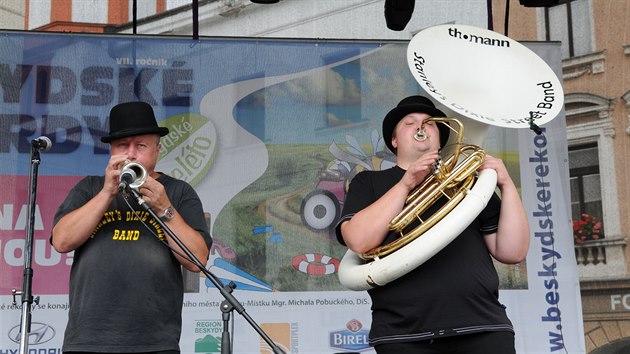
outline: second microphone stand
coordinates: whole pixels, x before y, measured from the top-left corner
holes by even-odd
[[[226,300],[220,304],[223,315],[224,326],[227,327],[230,312],[235,310],[242,316],[243,316],[252,327],[263,339],[271,348],[275,354],[286,354],[262,329],[249,315],[243,306],[234,296],[232,292],[235,287],[232,283],[224,285],[219,278],[207,269],[200,261],[164,223],[150,207],[146,203],[143,199],[141,194],[135,189],[128,186],[124,188],[123,193],[133,196],[137,203],[154,218],[171,238],[180,248],[184,252],[188,259],[198,267],[216,287],[224,298]],[[229,354],[232,352],[228,332],[224,331],[222,339],[221,350],[221,354]]]
[[[37,304],[39,300],[38,296],[34,297],[32,291],[33,270],[32,265],[32,258],[35,214],[38,173],[38,169],[40,162],[40,149],[32,144],[31,149],[31,160],[28,187],[29,191],[28,200],[28,221],[26,225],[26,229],[24,253],[23,285],[21,291],[14,289],[12,291],[13,299],[13,303],[16,304],[16,296],[20,294],[22,301],[22,310],[20,326],[20,343],[19,354],[25,354],[29,352],[28,346],[31,328],[31,315],[33,303]]]

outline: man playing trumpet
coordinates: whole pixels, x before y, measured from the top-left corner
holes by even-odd
[[[70,275],[69,318],[64,337],[63,352],[136,353],[153,353],[172,354],[179,353],[183,291],[181,265],[194,272],[201,270],[182,255],[182,251],[172,239],[168,237],[158,222],[134,200],[125,201],[120,190],[122,186],[121,169],[129,161],[145,168],[146,178],[137,189],[144,201],[201,263],[207,261],[212,240],[208,232],[201,202],[195,191],[188,183],[168,176],[155,170],[160,150],[160,137],[169,133],[168,128],[158,126],[151,106],[143,102],[129,102],[114,106],[109,114],[110,134],[100,139],[110,145],[110,158],[103,176],[88,176],[81,180],[69,193],[55,215],[51,241],[55,249],[62,253],[75,251]]]
[[[526,214],[516,187],[501,160],[487,155],[480,169],[496,170],[501,199],[495,193],[486,207],[463,232],[434,256],[407,274],[383,286],[368,290],[372,300],[372,322],[369,340],[378,354],[399,353],[423,353],[508,354],[515,353],[513,328],[504,307],[498,300],[499,279],[493,264],[492,257],[503,263],[514,264],[525,260],[529,245],[529,228]],[[397,233],[389,230],[388,225],[403,209],[407,197],[433,170],[439,159],[438,151],[446,145],[450,128],[432,121],[422,124],[429,117],[446,117],[427,97],[411,96],[403,99],[383,120],[383,137],[387,146],[396,156],[396,166],[382,171],[364,171],[353,178],[347,193],[341,218],[336,228],[338,241],[356,253],[361,254],[390,242],[398,237]]]

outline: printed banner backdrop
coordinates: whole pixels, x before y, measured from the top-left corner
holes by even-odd
[[[53,149],[40,155],[34,226],[33,258],[33,292],[39,301],[33,306],[30,351],[60,353],[68,308],[68,277],[74,254],[58,254],[49,243],[53,214],[72,186],[85,175],[102,175],[110,153],[100,137],[107,134],[109,109],[117,103],[139,99],[151,103],[161,124],[172,131],[163,140],[158,170],[191,183],[201,197],[214,242],[207,268],[225,283],[235,283],[234,294],[247,313],[230,312],[229,333],[236,353],[268,353],[272,351],[246,319],[251,318],[288,353],[374,352],[366,343],[370,325],[370,300],[367,293],[348,291],[339,284],[335,272],[346,249],[337,244],[332,228],[342,207],[348,181],[361,170],[390,168],[395,161],[380,138],[382,117],[403,98],[421,90],[407,69],[406,43],[232,39],[203,39],[22,33],[4,32],[0,40],[0,184],[4,187],[0,199],[0,353],[15,353],[19,347],[21,297],[10,294],[22,288],[31,158],[31,140],[43,135],[52,139]],[[516,266],[497,265],[501,280],[501,298],[517,331],[517,353],[584,353],[582,316],[570,221],[565,121],[563,115],[544,126],[544,134],[489,127],[484,147],[491,154],[503,158],[523,194],[533,234],[528,260]],[[185,297],[181,346],[183,353],[219,353],[224,326],[221,294],[206,277],[185,271]],[[526,43],[555,68],[560,68],[559,47],[553,43]]]

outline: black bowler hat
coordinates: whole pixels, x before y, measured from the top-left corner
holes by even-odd
[[[132,136],[148,134],[157,134],[161,136],[165,136],[169,133],[169,129],[165,127],[158,127],[152,107],[148,103],[142,102],[128,102],[116,105],[110,111],[109,117],[110,135],[101,137],[101,141],[105,143],[109,143],[114,140]]]
[[[407,97],[400,101],[396,108],[392,109],[386,116],[383,121],[383,125],[382,129],[383,133],[383,137],[388,148],[395,154],[396,150],[393,146],[391,141],[394,130],[397,124],[402,118],[411,113],[425,113],[433,117],[447,117],[441,110],[437,109],[431,100],[423,96],[416,95]],[[443,148],[448,140],[450,129],[442,124],[438,124],[438,127],[440,135],[440,147]]]

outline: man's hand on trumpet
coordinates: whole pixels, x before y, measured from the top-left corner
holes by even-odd
[[[113,198],[119,193],[119,181],[122,167],[128,159],[128,156],[119,154],[120,155],[112,155],[110,158],[105,170],[105,178],[103,187],[102,191]]]
[[[164,186],[159,182],[150,176],[149,176],[143,184],[138,188],[138,192],[142,195],[142,199],[157,213],[158,213],[171,206],[171,202],[166,193]]]

